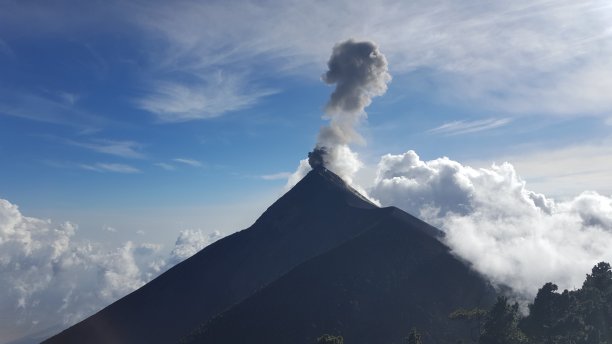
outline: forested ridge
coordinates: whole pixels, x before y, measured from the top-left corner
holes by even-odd
[[[459,309],[449,315],[451,319],[464,322],[467,330],[464,338],[457,338],[456,343],[505,344],[612,344],[612,270],[609,263],[601,262],[594,266],[580,289],[559,291],[556,284],[549,282],[540,288],[533,302],[528,305],[529,313],[525,317],[521,314],[518,302],[511,303],[507,296],[500,296],[490,310],[478,309]],[[405,344],[426,344],[417,329],[407,326]],[[326,334],[317,339],[317,344],[345,344],[341,334],[332,335]]]

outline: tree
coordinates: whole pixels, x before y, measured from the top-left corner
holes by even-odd
[[[560,344],[564,343],[591,344],[612,343],[612,271],[609,264],[602,262],[593,267],[591,274],[587,274],[586,279],[581,289],[570,291],[565,290],[560,294],[556,292],[557,286],[551,283],[545,284],[538,292],[533,304],[529,306],[530,310],[530,315],[521,321],[520,326],[528,337],[531,343],[546,344]]]
[[[518,303],[509,306],[507,297],[499,296],[496,303],[489,312],[487,319],[483,327],[483,332],[480,338],[480,343],[485,344],[516,344],[525,343],[526,339],[523,333],[519,330],[518,325],[519,318]]]
[[[421,334],[415,329],[417,328],[413,328],[407,338],[407,344],[422,344],[421,338]]]
[[[317,339],[317,344],[344,344],[344,341],[342,336],[335,336],[327,334],[325,334],[318,338]]]
[[[592,274],[587,274],[586,279],[583,285],[583,289],[586,288],[595,288],[603,292],[611,292],[612,286],[612,270],[610,264],[605,262],[601,262],[592,268]]]
[[[549,282],[539,289],[535,299],[533,303],[529,305],[529,316],[522,320],[519,327],[532,339],[546,343],[552,343],[553,328],[557,320],[560,316],[557,304],[561,297],[557,292],[558,286]]]
[[[448,317],[452,320],[461,320],[467,322],[467,325],[469,333],[469,337],[473,342],[477,341],[481,334],[482,324],[487,315],[487,311],[483,309],[479,308],[475,308],[471,309],[458,309],[452,312]]]
[[[577,293],[579,300],[579,306],[578,308],[581,318],[585,322],[586,342],[591,343],[609,343],[612,339],[612,270],[610,264],[605,262],[601,262],[593,267],[591,274],[587,274],[586,279],[581,290]]]

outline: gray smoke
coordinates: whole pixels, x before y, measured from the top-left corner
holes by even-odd
[[[309,155],[309,163],[312,168],[327,167],[336,168],[336,172],[342,175],[342,171],[337,170],[342,166],[350,171],[359,168],[348,161],[335,161],[353,153],[346,146],[350,143],[361,139],[360,135],[354,130],[357,123],[366,116],[364,109],[370,104],[373,97],[384,94],[387,89],[387,84],[392,79],[388,71],[387,61],[374,42],[368,41],[358,42],[351,39],[335,45],[328,63],[328,71],[322,76],[322,80],[328,84],[335,84],[336,88],[326,106],[326,115],[330,120],[330,125],[321,128],[315,149]],[[353,156],[349,156],[357,163],[359,161]]]
[[[335,46],[328,64],[329,69],[321,78],[328,84],[336,84],[336,90],[332,93],[331,98],[327,106],[327,113],[361,113],[371,102],[371,97],[386,93],[387,84],[391,79],[388,70],[387,61],[384,55],[380,53],[376,44],[370,41],[356,42],[351,39]]]
[[[308,153],[308,162],[310,166],[314,169],[322,167],[324,167],[324,155],[326,154],[326,150],[325,147],[318,147],[313,150],[313,151]]]

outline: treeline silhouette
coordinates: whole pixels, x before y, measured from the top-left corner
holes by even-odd
[[[558,286],[549,282],[540,288],[533,302],[528,305],[529,312],[528,316],[522,316],[517,302],[511,304],[506,296],[499,296],[496,302],[489,311],[477,308],[466,310],[461,308],[448,316],[458,321],[464,321],[466,325],[466,338],[457,339],[457,343],[502,344],[612,344],[612,270],[609,263],[602,262],[595,265],[580,289],[558,293]],[[343,337],[325,334],[317,339],[317,344],[344,344]],[[413,329],[404,340],[406,344],[424,344],[417,330]]]

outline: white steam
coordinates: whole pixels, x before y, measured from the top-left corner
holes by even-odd
[[[77,227],[70,223],[55,225],[49,221],[23,216],[17,206],[4,199],[0,199],[0,287],[3,291],[0,297],[0,318],[6,319],[0,323],[0,342],[7,342],[50,327],[59,329],[75,323],[141,286],[172,266],[193,254],[221,236],[218,232],[206,235],[199,230],[181,232],[169,257],[161,253],[161,245],[147,243],[138,245],[128,241],[115,249],[107,249],[96,243],[75,241],[74,237]]]
[[[381,158],[374,186],[370,190],[371,196],[377,198],[384,205],[395,205],[441,228],[446,234],[446,242],[457,255],[467,260],[479,271],[495,282],[509,286],[521,296],[531,298],[544,283],[550,281],[557,283],[560,287],[570,289],[580,286],[590,268],[599,261],[612,261],[612,199],[593,192],[585,192],[571,200],[558,202],[527,189],[524,181],[519,177],[511,164],[494,165],[487,169],[475,169],[446,158],[423,162],[413,150],[399,155],[386,155]]]

